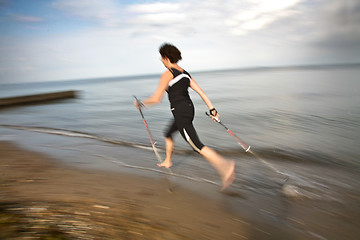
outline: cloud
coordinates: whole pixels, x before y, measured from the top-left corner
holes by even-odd
[[[95,1],[87,0],[79,0],[75,1],[71,0],[57,0],[52,3],[53,7],[74,16],[80,17],[92,21],[97,22],[102,25],[107,27],[111,27],[118,26],[122,23],[122,19],[123,15],[122,13],[121,6],[116,1],[110,0]]]
[[[14,21],[21,22],[31,22],[29,23],[41,22],[45,21],[45,19],[40,17],[26,15],[10,14],[9,15],[10,19]]]
[[[182,4],[178,3],[172,3],[158,2],[154,2],[156,3],[138,4],[130,5],[127,9],[131,12],[144,13],[142,14],[149,13],[157,13],[166,12],[181,13],[182,9]]]
[[[201,70],[263,65],[280,64],[288,53],[292,51],[290,58],[297,55],[285,41],[278,41],[269,30],[269,26],[289,18],[295,13],[290,10],[301,1],[290,0],[285,2],[277,0],[258,1],[254,0],[223,0],[193,1],[187,0],[168,2],[150,2],[138,4],[122,4],[118,1],[106,0],[101,1],[79,0],[56,0],[50,5],[71,18],[73,22],[71,32],[60,32],[44,38],[31,38],[22,43],[20,38],[17,42],[20,47],[15,46],[16,42],[10,40],[8,44],[18,49],[11,54],[28,59],[32,66],[32,74],[22,76],[32,81],[55,79],[64,79],[153,73],[161,70],[162,66],[158,59],[157,49],[163,41],[171,42],[179,47],[183,51],[184,59],[181,63],[185,66],[191,66],[191,70]],[[78,19],[91,23],[85,28],[75,28]],[[21,66],[14,61],[8,61],[7,66]],[[280,46],[285,51],[282,55],[275,49]],[[268,31],[268,35],[265,39],[261,34]],[[22,73],[18,70],[16,75]],[[265,2],[275,3],[273,5]]]
[[[10,0],[0,0],[0,9],[8,7],[10,3]]]
[[[267,1],[263,1],[256,0],[252,1],[248,1],[244,4],[239,5],[241,11],[232,15],[226,20],[227,24],[232,30],[234,34],[242,35],[254,30],[260,30],[264,28],[270,24],[282,18],[292,15],[294,12],[291,11],[291,8],[295,6],[301,2],[301,0],[289,0]]]
[[[200,1],[195,2],[188,0],[169,2],[155,2],[125,5],[118,2],[110,0],[98,1],[80,0],[76,1],[68,0],[56,0],[52,6],[69,14],[93,21],[105,27],[132,28],[136,34],[149,34],[148,28],[162,33],[177,36],[180,34],[191,33],[201,34],[215,31],[219,33],[234,35],[240,35],[247,34],[249,31],[260,30],[275,21],[292,14],[289,10],[301,2],[301,0],[269,0],[265,1],[255,0],[246,0],[242,1],[234,0],[216,1],[218,0]],[[174,28],[179,29],[174,32]]]
[[[359,26],[360,22],[360,2],[357,0],[349,0],[337,1],[331,0],[325,9],[325,11],[323,14],[324,20],[326,24],[326,33],[325,38],[340,39],[347,42],[356,41],[360,41],[360,30]]]
[[[360,62],[360,2],[357,0],[320,0],[315,4],[313,5],[312,20],[311,24],[305,29],[312,37],[309,42],[309,44],[312,48],[312,55],[322,59],[327,59],[327,61],[340,62]]]
[[[360,52],[360,3],[356,0],[318,0],[314,1],[296,0],[218,0],[196,1],[191,0],[165,1],[133,1],[125,1],[105,0],[101,1],[87,0],[56,0],[50,5],[55,18],[65,18],[64,25],[60,22],[55,25],[48,25],[52,30],[51,34],[39,31],[33,32],[28,38],[4,37],[0,48],[1,71],[9,78],[27,79],[32,81],[140,74],[161,71],[162,66],[158,59],[157,47],[164,41],[173,43],[182,50],[184,59],[180,64],[191,71],[214,69],[259,66],[306,64],[336,61],[359,61]],[[16,15],[18,20],[33,22],[42,21],[25,14],[24,16]],[[26,59],[28,68],[21,68],[24,63],[15,59]],[[29,70],[32,74],[24,74]]]

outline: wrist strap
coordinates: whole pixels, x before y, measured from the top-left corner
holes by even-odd
[[[216,116],[218,112],[217,111],[215,108],[213,108],[209,110],[211,116]],[[216,114],[213,114],[213,111],[216,111]]]

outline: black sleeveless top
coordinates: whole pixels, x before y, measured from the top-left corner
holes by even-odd
[[[173,75],[173,79],[169,82],[169,85],[167,89],[168,96],[171,106],[174,107],[177,103],[184,102],[191,102],[190,97],[188,91],[188,87],[190,86],[190,82],[191,78],[190,74],[184,70],[184,72],[182,72],[174,68],[170,68],[172,69],[169,69]]]

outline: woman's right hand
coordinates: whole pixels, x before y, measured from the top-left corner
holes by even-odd
[[[138,110],[143,107],[144,107],[144,103],[143,105],[142,101],[136,100],[135,99],[133,103],[134,105]]]

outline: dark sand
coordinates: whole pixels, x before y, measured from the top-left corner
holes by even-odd
[[[247,239],[247,233],[248,223],[225,211],[216,202],[201,198],[178,187],[172,194],[168,190],[169,184],[166,180],[162,181],[121,174],[80,169],[71,169],[60,164],[44,155],[23,150],[7,142],[0,142],[0,162],[1,166],[0,185],[1,222],[0,229],[0,239],[21,239],[27,237],[40,237],[51,236],[55,239],[197,239]]]
[[[218,197],[208,198],[204,195],[200,195],[181,186],[176,187],[173,192],[168,192],[169,184],[168,178],[160,179],[149,178],[142,176],[96,170],[83,169],[66,166],[45,155],[21,149],[12,143],[0,141],[0,239],[164,239],[168,240],[177,239],[225,239],[360,239],[360,230],[356,230],[356,218],[359,212],[359,206],[355,204],[344,209],[343,204],[319,202],[315,205],[304,200],[291,200],[285,199],[280,203],[255,194],[244,197],[244,201],[231,201],[232,195],[214,192]],[[269,211],[260,209],[273,209],[277,216]],[[269,221],[272,217],[283,220]],[[333,209],[331,211],[318,211],[322,209]]]

